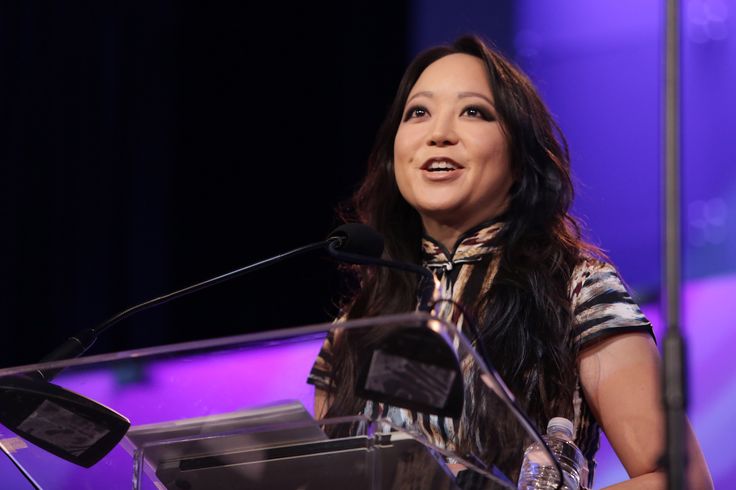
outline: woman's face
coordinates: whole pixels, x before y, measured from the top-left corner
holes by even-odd
[[[435,61],[424,70],[409,94],[402,119],[394,140],[394,171],[399,190],[408,203],[419,212],[425,228],[430,235],[440,227],[450,227],[461,233],[474,226],[503,212],[507,204],[512,177],[507,139],[497,118],[493,98],[483,63],[479,58],[464,54],[452,54]]]

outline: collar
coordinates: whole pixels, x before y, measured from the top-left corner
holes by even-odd
[[[499,232],[504,226],[504,222],[500,217],[482,223],[465,232],[459,237],[451,251],[437,241],[425,234],[422,239],[423,263],[430,268],[439,267],[450,270],[454,264],[479,261],[498,247],[497,240]]]

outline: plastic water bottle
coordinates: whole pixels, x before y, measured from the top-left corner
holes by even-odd
[[[587,486],[588,474],[587,461],[577,446],[572,442],[573,430],[573,423],[566,418],[556,417],[549,421],[546,434],[543,438],[560,463],[564,477],[564,484],[561,488],[568,490],[579,490]],[[559,474],[556,467],[543,447],[535,441],[526,449],[520,473],[518,484],[518,490],[556,490],[559,480]]]

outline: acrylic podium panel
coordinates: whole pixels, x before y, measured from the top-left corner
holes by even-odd
[[[342,438],[328,439],[314,420],[300,422],[289,422],[235,430],[212,437],[208,436],[165,438],[147,445],[140,445],[134,452],[134,469],[146,467],[144,471],[135,471],[133,490],[140,488],[143,472],[165,489],[199,489],[238,490],[252,488],[267,490],[296,489],[342,490],[348,486],[353,490],[458,490],[455,480],[443,461],[425,445],[403,431],[379,432]],[[283,409],[294,412],[304,408],[299,403],[279,405],[276,410],[283,417]],[[344,417],[337,421],[320,421],[320,424],[346,423]],[[352,421],[367,420],[363,417],[351,417]]]
[[[38,369],[65,368],[52,382],[105,405],[130,419],[132,428],[186,419],[216,416],[276,404],[288,400],[299,401],[311,411],[313,400],[313,386],[306,384],[307,376],[328,330],[335,325],[324,324],[255,334],[159,347],[0,370],[0,377],[22,374]],[[41,488],[54,490],[109,489],[130,490],[133,474],[132,445],[121,443],[92,468],[83,468],[67,462],[23,441],[0,424],[0,440],[18,462],[35,480]],[[384,328],[398,325],[423,328],[431,321],[433,331],[445,329],[449,325],[421,314],[408,314],[353,321],[340,325],[345,328]],[[19,488],[32,488],[9,462],[5,455],[0,454],[0,480],[4,489]],[[141,487],[147,490],[157,488],[150,478],[143,476]],[[449,342],[458,345],[457,334]],[[461,334],[462,344],[470,345]]]

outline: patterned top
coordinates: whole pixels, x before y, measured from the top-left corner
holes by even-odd
[[[573,271],[569,288],[573,315],[573,335],[579,351],[611,336],[632,332],[644,332],[653,336],[651,325],[632,298],[612,265],[595,259],[583,259]],[[470,230],[459,238],[452,252],[427,236],[422,241],[423,265],[433,271],[440,279],[448,296],[463,305],[472,306],[478,298],[489,290],[497,270],[498,246],[494,241],[504,223],[492,220]],[[371,418],[388,417],[393,424],[424,435],[432,443],[451,451],[455,449],[456,432],[453,419],[421,414],[400,408],[367,401],[363,414]],[[599,446],[600,428],[583,396],[578,379],[573,398],[575,442],[588,460],[591,486],[595,465],[594,456]],[[307,381],[319,388],[328,389],[330,385],[332,350],[334,330],[326,338]],[[451,302],[444,302],[441,317],[450,319],[462,330],[463,318]],[[466,386],[466,399],[468,403],[477,403],[479,394],[473,393],[472,386]],[[469,379],[468,369],[474,369],[474,363],[463,363],[464,378]]]

